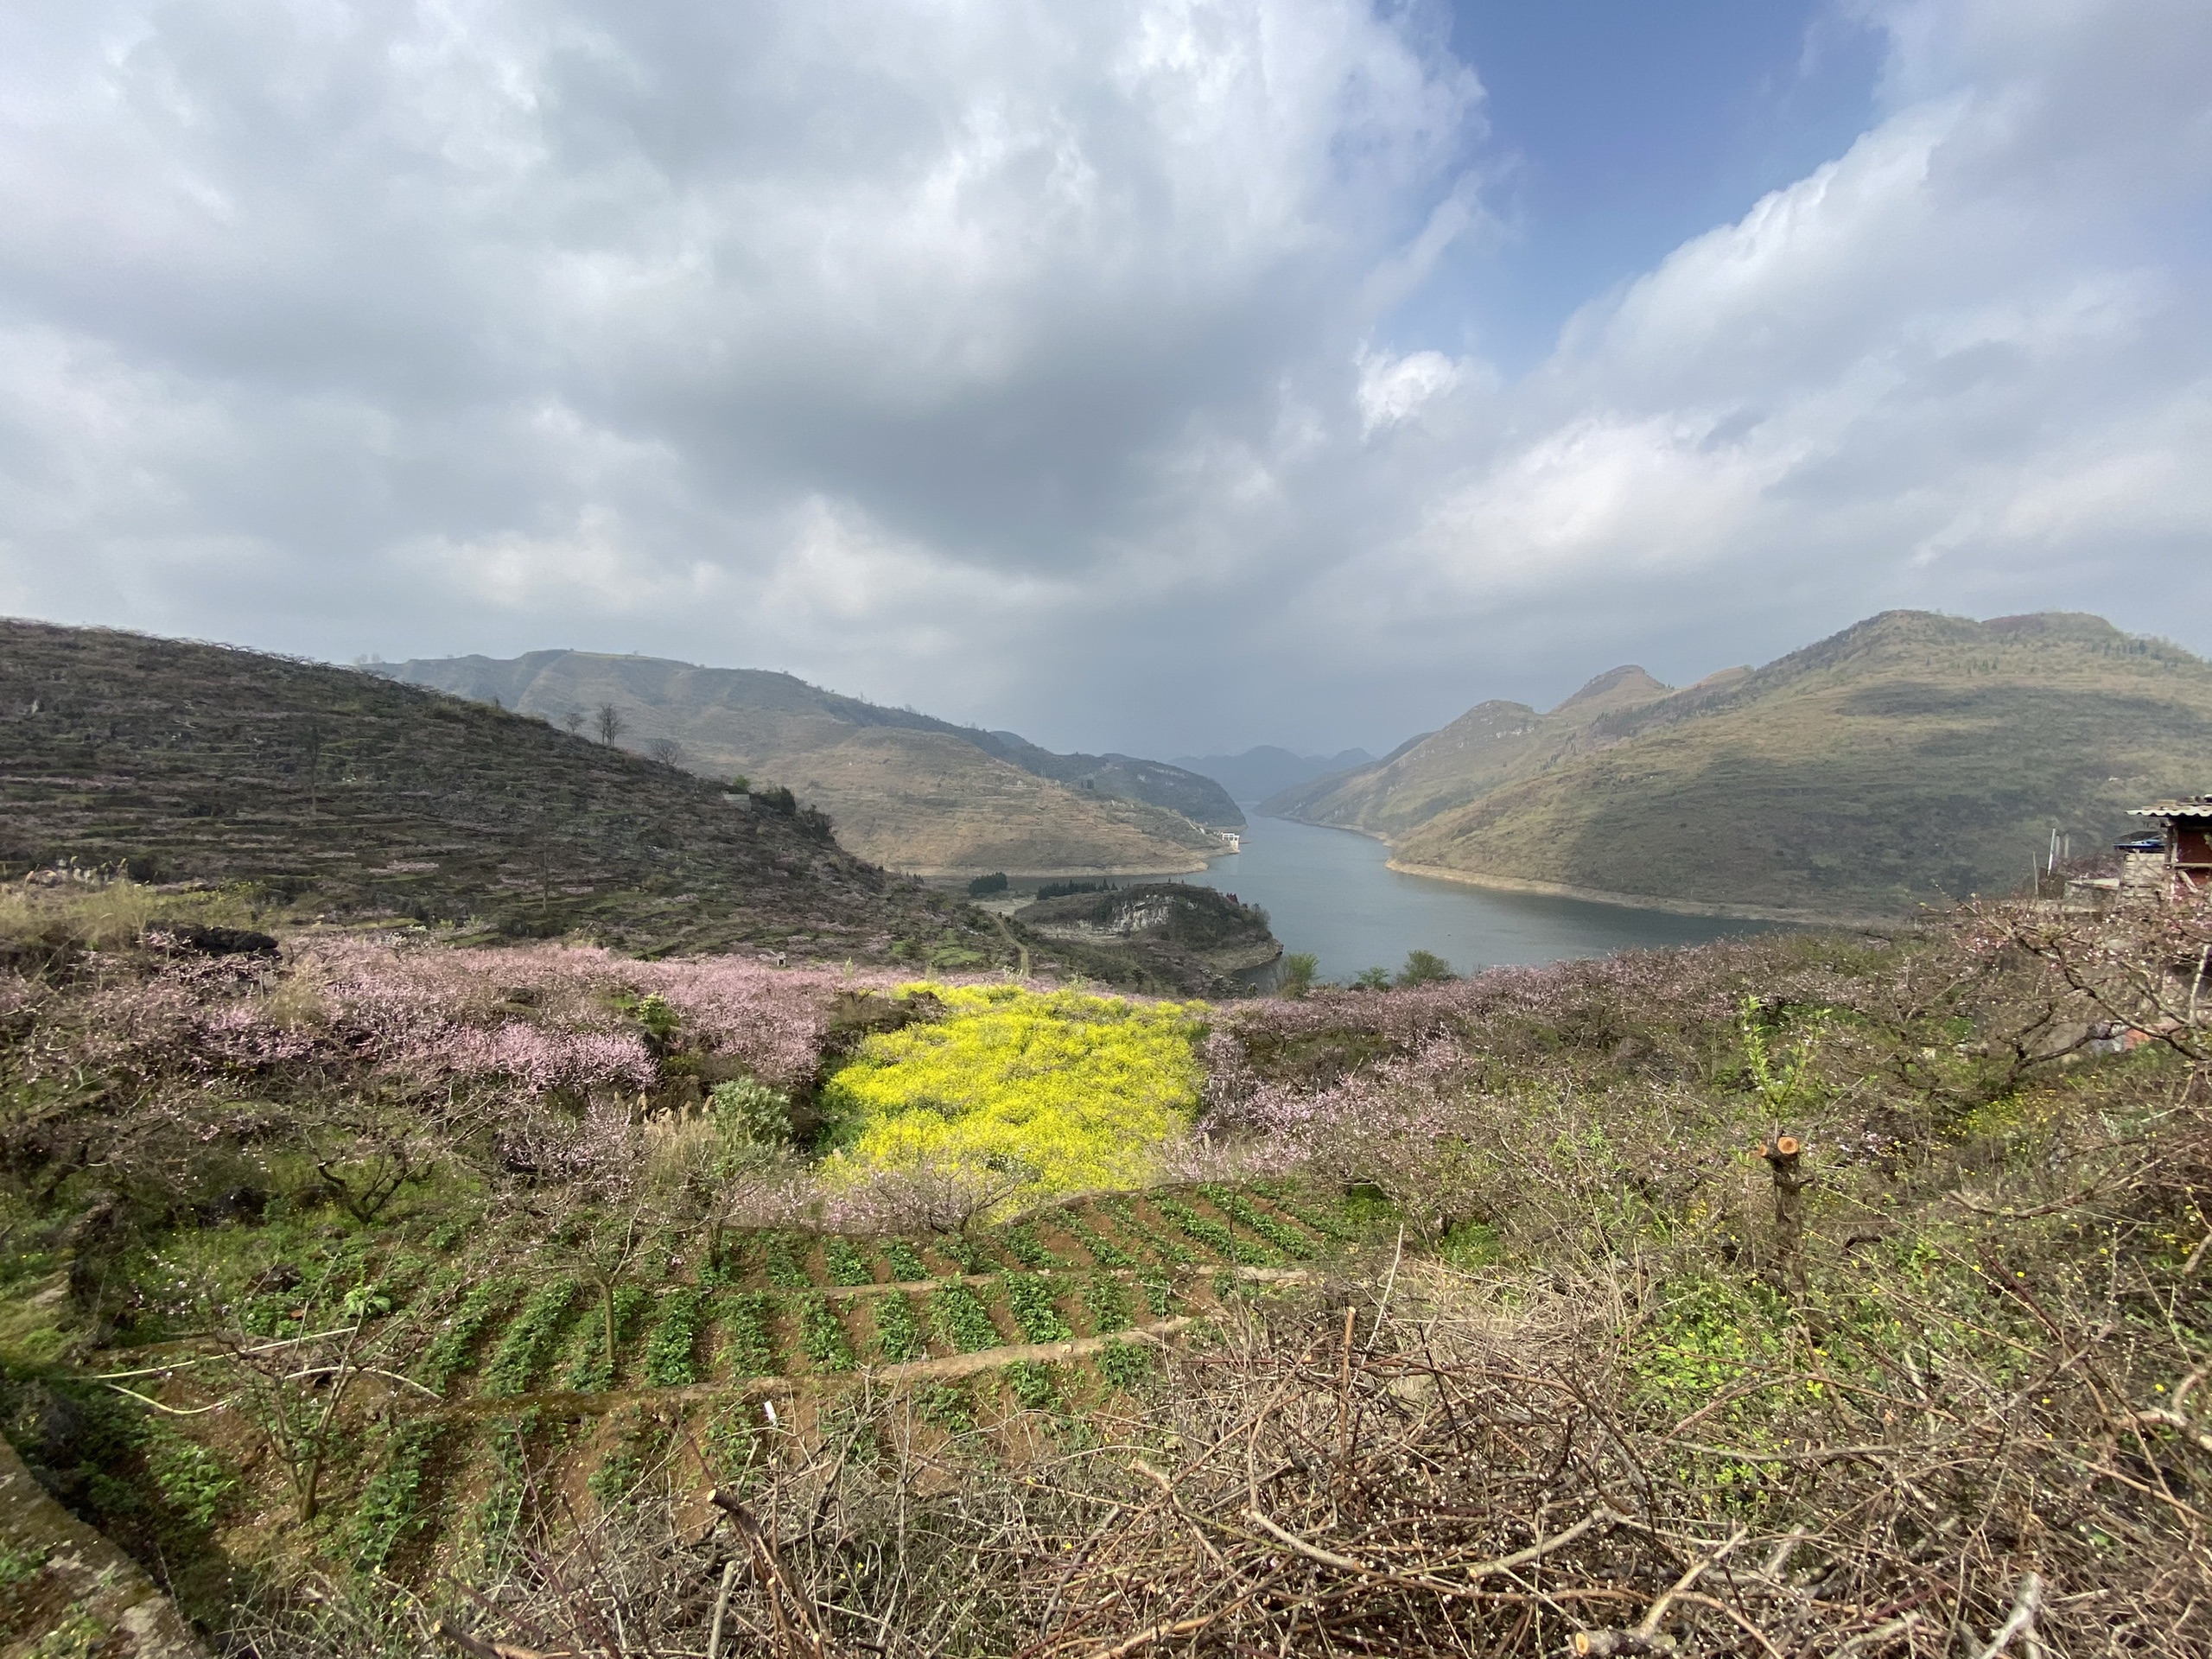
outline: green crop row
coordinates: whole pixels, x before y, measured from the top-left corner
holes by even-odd
[[[1314,1246],[1303,1232],[1251,1203],[1243,1194],[1220,1184],[1205,1184],[1198,1190],[1216,1207],[1243,1225],[1262,1236],[1294,1260],[1306,1260],[1315,1255]]]
[[[1031,1343],[1047,1343],[1065,1340],[1073,1333],[1057,1306],[1052,1282],[1034,1274],[1013,1274],[1006,1278],[1007,1296],[1015,1323]]]
[[[1129,1198],[1119,1196],[1104,1199],[1104,1206],[1134,1238],[1141,1238],[1153,1253],[1175,1266],[1194,1266],[1198,1259],[1194,1254],[1156,1227],[1148,1227],[1140,1220]]]
[[[647,1344],[645,1364],[646,1381],[657,1387],[683,1386],[698,1381],[695,1357],[700,1334],[709,1321],[709,1303],[702,1291],[680,1287],[669,1293],[663,1300],[660,1321]]]
[[[512,1299],[515,1287],[512,1281],[495,1279],[480,1283],[467,1292],[450,1321],[425,1353],[419,1369],[419,1380],[435,1391],[442,1393],[454,1376],[467,1367],[474,1344]]]
[[[1273,1266],[1278,1259],[1265,1248],[1237,1236],[1226,1225],[1201,1215],[1176,1198],[1156,1194],[1150,1197],[1152,1206],[1186,1235],[1222,1255],[1248,1265]]]
[[[380,1465],[365,1486],[349,1524],[353,1556],[356,1566],[366,1573],[380,1570],[401,1540],[425,1527],[429,1518],[419,1506],[427,1464],[443,1425],[432,1420],[401,1424],[389,1432]]]
[[[804,1290],[811,1287],[813,1282],[804,1268],[805,1240],[785,1233],[772,1232],[762,1235],[764,1274],[771,1285],[781,1289]]]
[[[933,1277],[918,1251],[906,1241],[893,1238],[884,1244],[884,1253],[890,1264],[894,1282],[918,1282]]]
[[[1131,1324],[1125,1292],[1121,1281],[1101,1274],[1089,1278],[1083,1286],[1082,1299],[1084,1311],[1094,1334],[1103,1334],[1127,1328]]]
[[[1025,1223],[1004,1227],[999,1230],[997,1236],[1007,1254],[1023,1267],[1039,1270],[1048,1269],[1057,1264],[1051,1251],[1035,1232],[1033,1225]]]
[[[724,1344],[734,1376],[743,1377],[770,1376],[778,1372],[772,1331],[775,1299],[767,1293],[741,1292],[722,1295],[717,1307],[725,1334]]]
[[[582,1392],[600,1392],[612,1385],[614,1375],[614,1356],[607,1351],[603,1313],[601,1318],[579,1320],[572,1344],[573,1354],[563,1381],[569,1389]],[[633,1333],[651,1298],[640,1287],[622,1284],[613,1291],[615,1345],[618,1351]]]
[[[1092,1257],[1098,1266],[1109,1268],[1133,1268],[1138,1265],[1136,1258],[1090,1225],[1078,1216],[1070,1211],[1064,1219],[1069,1231]]]
[[[974,1352],[1000,1345],[1002,1340],[982,1301],[968,1286],[954,1284],[940,1287],[931,1298],[930,1318],[932,1329],[944,1344],[957,1352]]]
[[[520,1314],[511,1323],[485,1370],[484,1394],[493,1395],[513,1395],[526,1393],[550,1358],[567,1325],[580,1286],[573,1278],[561,1278],[540,1287],[525,1303]]]
[[[823,1254],[830,1282],[837,1286],[859,1286],[874,1282],[873,1265],[868,1257],[846,1236],[832,1235],[823,1239]]]
[[[817,1291],[799,1297],[802,1349],[809,1361],[817,1369],[829,1373],[852,1370],[855,1361],[848,1333],[826,1296]]]
[[[878,1348],[885,1361],[898,1363],[921,1359],[926,1356],[926,1343],[912,1304],[906,1294],[893,1293],[877,1299],[873,1314]]]

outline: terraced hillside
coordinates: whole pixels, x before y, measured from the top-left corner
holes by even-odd
[[[1018,1414],[1105,1397],[1152,1369],[1150,1342],[1180,1330],[1230,1298],[1302,1279],[1305,1265],[1354,1236],[1339,1204],[1325,1196],[1214,1188],[1091,1200],[976,1233],[858,1237],[774,1230],[704,1236],[656,1226],[612,1283],[594,1275],[587,1233],[620,1230],[620,1217],[570,1217],[549,1238],[524,1216],[464,1234],[454,1217],[348,1230],[336,1240],[280,1227],[265,1230],[244,1255],[187,1249],[189,1263],[237,1297],[243,1350],[302,1343],[333,1328],[353,1331],[356,1352],[378,1370],[360,1388],[345,1462],[330,1469],[315,1498],[322,1546],[356,1567],[419,1586],[441,1573],[477,1570],[560,1511],[616,1509],[645,1473],[677,1456],[702,1484],[737,1478],[779,1433],[835,1415],[843,1397],[862,1389],[907,1388],[942,1433],[971,1433]],[[196,1363],[229,1351],[186,1334],[196,1320],[141,1316],[123,1338],[86,1357],[101,1370],[133,1376],[147,1396],[184,1413],[220,1396]],[[237,1424],[208,1435],[184,1418],[158,1457],[189,1461],[187,1445],[235,1465]],[[298,1497],[266,1469],[260,1502],[288,1506]],[[48,1473],[62,1484],[92,1476],[66,1468]],[[228,1513],[243,1516],[258,1505],[226,1498]]]
[[[587,728],[602,706],[617,709],[625,728],[617,741],[639,752],[672,742],[680,765],[715,777],[767,775],[831,814],[846,846],[890,868],[924,875],[1118,874],[1193,871],[1223,847],[1200,826],[1241,826],[1242,811],[1210,778],[1129,755],[1054,754],[1009,732],[988,732],[823,690],[784,673],[704,667],[647,658],[550,650],[510,660],[473,657],[376,665],[379,674]]]
[[[1585,696],[1541,717],[1516,704],[1486,704],[1375,768],[1268,803],[1266,810],[1378,833],[1391,841],[1394,867],[1474,881],[1555,888],[1660,904],[1703,905],[1809,918],[1904,914],[1927,901],[2021,887],[2056,827],[2089,849],[2130,832],[2129,807],[2212,785],[2212,665],[2178,647],[2127,636],[2096,617],[2050,613],[1980,622],[1923,613],[1890,612],[1754,671],[1732,671],[1672,694],[1643,678],[1627,702],[1596,708]]]
[[[2212,1146],[2202,968],[2212,900],[2108,915],[1988,905],[1902,939],[1794,934],[1395,988],[1201,1006],[1022,983],[537,946],[451,950],[410,933],[292,932],[271,957],[156,910],[202,898],[66,881],[0,890],[0,1427],[51,1496],[128,1551],[217,1648],[268,1659],[421,1659],[423,1655],[1132,1655],[1586,1653],[1934,1655],[2032,1633],[2045,1653],[2202,1651],[2212,1598],[2194,1494],[2212,1479],[2201,1386],[2212,1309],[2201,1268]],[[41,1656],[117,1652],[133,1608],[0,1531],[0,1644]]]
[[[901,939],[936,950],[950,932],[974,962],[1014,957],[1014,947],[979,916],[962,912],[841,849],[829,823],[766,791],[752,798],[522,715],[358,672],[227,648],[112,632],[0,621],[0,867],[11,874],[70,861],[86,868],[124,867],[149,880],[241,885],[280,912],[454,922],[480,935],[587,934],[629,950],[689,950],[749,946],[881,961]]]

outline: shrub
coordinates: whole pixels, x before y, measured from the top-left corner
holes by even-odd
[[[1006,874],[1000,872],[976,877],[967,884],[967,893],[971,898],[982,898],[1004,893],[1007,890],[1009,883]]]
[[[1275,988],[1279,995],[1294,1000],[1304,997],[1312,990],[1317,980],[1319,966],[1318,955],[1307,952],[1291,952],[1281,957],[1275,976]]]
[[[1397,975],[1396,982],[1401,988],[1444,983],[1454,980],[1456,976],[1448,961],[1436,953],[1417,949],[1409,952],[1405,963]]]
[[[789,1098],[785,1093],[751,1077],[716,1084],[709,1097],[709,1114],[723,1141],[733,1148],[780,1145],[789,1140],[791,1133]]]
[[[1139,1184],[1151,1174],[1160,1142],[1185,1128],[1197,1101],[1201,1070],[1193,1048],[1198,1027],[1194,1009],[1171,1003],[1144,1004],[1068,991],[1040,993],[999,985],[936,988],[948,1017],[868,1036],[822,1091],[836,1146],[823,1172],[832,1181],[852,1185],[875,1170],[929,1168],[996,1177],[1007,1203],[1099,1186]]]

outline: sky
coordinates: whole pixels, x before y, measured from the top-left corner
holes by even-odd
[[[2078,608],[2212,654],[2212,16],[2202,0],[11,0],[0,35],[0,613],[227,641],[334,661],[574,647],[789,671],[835,689],[1088,751],[1384,750],[1491,696],[1550,705],[1599,671],[1633,660],[1674,683],[1774,657],[1895,606],[1982,616]]]

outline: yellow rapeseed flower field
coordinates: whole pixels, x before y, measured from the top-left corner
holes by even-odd
[[[1071,991],[1033,992],[1011,984],[953,988],[917,985],[939,995],[951,1012],[938,1022],[871,1036],[826,1085],[822,1101],[834,1126],[834,1146],[824,1172],[833,1179],[891,1168],[993,1172],[1021,1180],[1020,1200],[1090,1188],[1140,1185],[1150,1176],[1160,1143],[1187,1128],[1203,1076],[1194,1044],[1204,1030],[1205,1004],[1141,1003]]]

